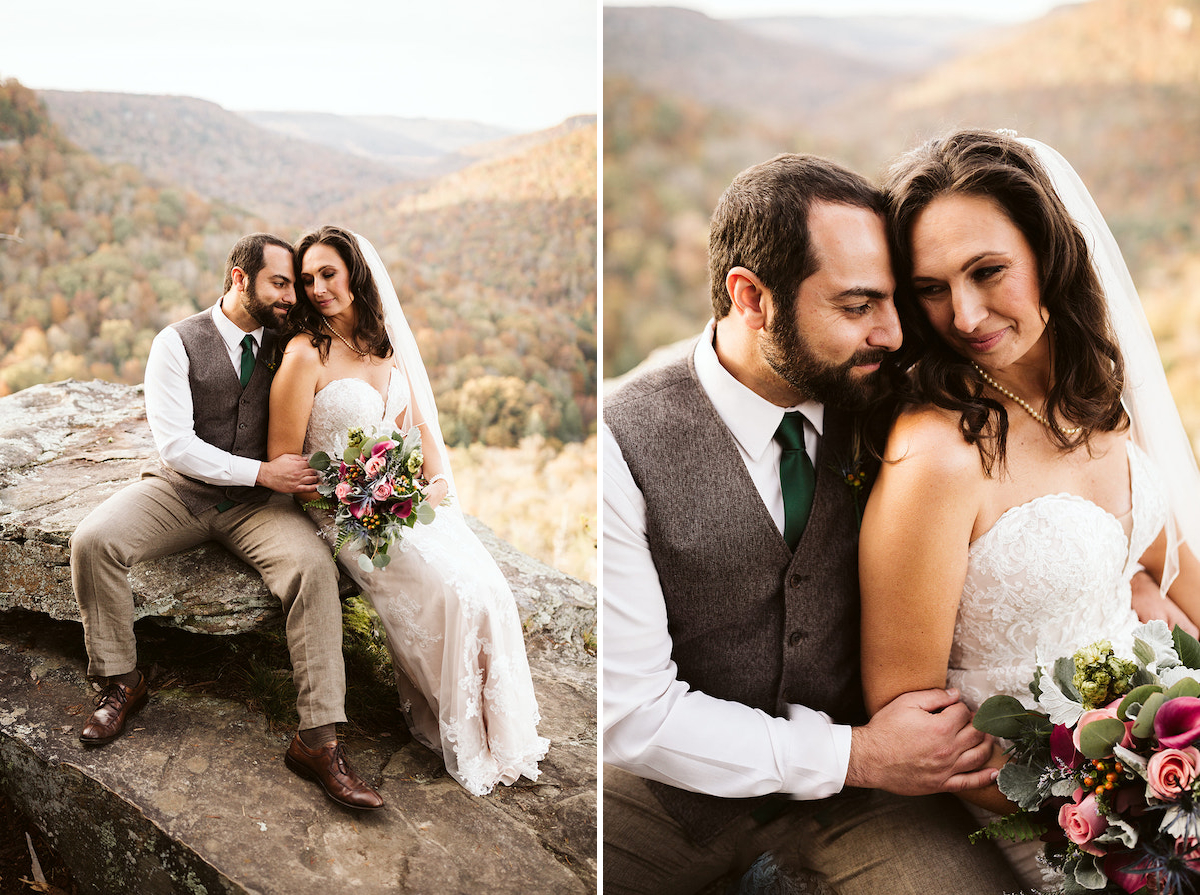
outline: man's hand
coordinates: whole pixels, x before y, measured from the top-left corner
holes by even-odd
[[[1200,635],[1197,627],[1177,605],[1168,597],[1164,597],[1161,593],[1159,583],[1146,571],[1142,570],[1135,574],[1131,581],[1132,594],[1131,605],[1142,623],[1161,618],[1171,630],[1176,625],[1194,637]]]
[[[306,456],[294,454],[283,454],[273,460],[261,463],[256,483],[277,492],[289,494],[314,490],[319,481],[317,471],[309,467]]]
[[[972,712],[959,700],[958,691],[932,689],[901,694],[881,709],[866,726],[854,727],[846,785],[886,790],[901,795],[921,795],[939,792],[957,792],[984,787],[995,781],[997,769],[983,766],[992,757],[993,745],[991,738],[971,727]]]

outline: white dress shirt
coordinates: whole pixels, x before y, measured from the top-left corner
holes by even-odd
[[[776,718],[760,710],[695,691],[678,678],[668,628],[665,602],[647,540],[645,502],[607,425],[603,430],[603,664],[604,760],[634,774],[685,789],[733,798],[780,792],[802,800],[828,797],[843,788],[850,755],[851,727],[834,723],[826,714],[796,704],[789,707],[788,718]],[[751,477],[782,533],[784,514],[779,478],[780,447],[772,438],[785,410],[766,401],[734,378],[720,364],[712,344],[714,323],[710,322],[696,348],[694,356],[699,382],[733,435]],[[806,450],[814,457],[824,409],[817,403],[795,408],[806,414]]]
[[[228,486],[254,486],[262,461],[238,456],[219,449],[199,438],[195,432],[192,395],[189,383],[189,359],[178,332],[169,325],[155,336],[146,364],[144,389],[147,417],[158,452],[164,464],[180,473],[213,485]],[[241,341],[247,334],[226,317],[219,302],[211,309],[212,317],[225,344],[235,371],[240,373]],[[249,333],[254,340],[256,354],[262,342],[263,327]]]

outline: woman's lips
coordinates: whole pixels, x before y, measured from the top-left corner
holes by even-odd
[[[979,337],[961,339],[967,347],[974,352],[983,353],[990,350],[998,345],[1007,331],[1007,328]]]

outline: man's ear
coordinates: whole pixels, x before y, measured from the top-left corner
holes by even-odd
[[[247,277],[245,271],[240,268],[235,266],[231,270],[232,287],[238,291],[244,292],[247,281]]]
[[[771,310],[771,293],[753,272],[743,267],[734,267],[728,273],[726,279],[726,288],[731,300],[731,314],[736,315],[748,329],[757,330],[766,328]]]

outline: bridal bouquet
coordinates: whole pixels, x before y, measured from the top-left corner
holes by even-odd
[[[323,481],[316,487],[322,498],[310,504],[334,510],[334,520],[338,533],[334,556],[348,543],[360,547],[359,565],[366,572],[385,567],[390,560],[387,549],[417,522],[427,524],[433,521],[435,512],[419,489],[427,483],[420,476],[423,460],[419,430],[413,428],[405,437],[394,431],[390,437],[367,439],[361,429],[349,430],[349,444],[338,464],[324,452],[314,453],[309,460],[310,466],[318,471]]]
[[[1010,740],[1010,758],[997,779],[1001,791],[1023,810],[994,822],[976,835],[1021,839],[1043,838],[1048,865],[1064,873],[1063,893],[1140,893],[1167,895],[1200,892],[1200,643],[1177,627],[1172,633],[1160,620],[1136,628],[1132,658],[1118,658],[1105,640],[1047,664],[1040,661],[1030,687],[1037,709],[1029,710],[1011,696],[991,696],[978,710],[974,723],[979,730]]]

